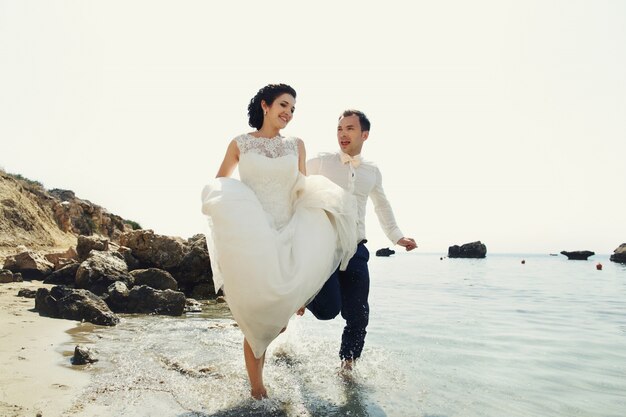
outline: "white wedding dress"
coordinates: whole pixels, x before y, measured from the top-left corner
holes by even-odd
[[[209,218],[210,234],[207,238],[216,291],[222,287],[229,308],[258,359],[299,308],[311,300],[338,266],[344,270],[356,249],[356,205],[353,196],[326,178],[318,175],[305,177],[298,170],[298,139],[278,137],[267,139],[244,134],[235,139],[240,150],[239,171],[241,181],[230,178],[216,178],[204,188],[202,194],[202,210]]]

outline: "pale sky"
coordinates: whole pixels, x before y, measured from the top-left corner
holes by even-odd
[[[230,139],[252,129],[247,126],[247,103],[261,86],[283,81],[297,90],[296,116],[282,134],[302,137],[309,156],[336,149],[336,119],[345,108],[360,108],[371,118],[372,128],[362,156],[377,162],[401,231],[417,240],[421,252],[445,253],[450,245],[482,240],[490,251],[543,253],[587,249],[605,255],[626,241],[626,169],[626,1],[389,1],[372,3],[361,1],[278,2],[272,1],[0,1],[0,168],[42,182],[46,188],[64,188],[160,234],[188,237],[207,230],[199,207],[202,184],[214,177]],[[389,246],[370,205],[367,226],[370,250]]]

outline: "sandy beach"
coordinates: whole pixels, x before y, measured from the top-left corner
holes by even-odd
[[[73,350],[72,338],[68,331],[76,327],[78,323],[74,321],[41,317],[34,309],[35,300],[31,298],[17,297],[18,291],[23,288],[35,290],[40,287],[53,287],[38,281],[0,284],[0,415],[12,417],[40,415],[44,417],[69,415],[74,401],[89,381],[89,376],[78,369],[73,369],[70,360]]]

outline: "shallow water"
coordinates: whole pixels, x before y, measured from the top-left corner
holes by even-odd
[[[94,346],[101,361],[79,371],[92,373],[94,380],[74,409],[77,415],[153,416],[495,416],[624,416],[626,404],[626,267],[598,255],[587,261],[568,261],[563,257],[531,255],[490,255],[484,260],[445,259],[435,255],[409,253],[385,258],[372,258],[370,265],[372,278],[370,326],[363,357],[350,375],[340,373],[337,353],[343,324],[341,318],[328,322],[316,321],[310,313],[292,320],[287,331],[270,346],[264,377],[271,399],[258,402],[250,400],[241,347],[242,336],[223,305],[207,304],[204,312],[180,318],[157,316],[127,316],[113,329],[84,324],[74,332],[74,341]],[[601,272],[594,268],[599,260],[605,266]]]

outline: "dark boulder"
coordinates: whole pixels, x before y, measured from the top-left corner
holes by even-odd
[[[31,298],[35,298],[36,296],[36,292],[35,290],[27,289],[24,288],[19,290],[17,295],[18,297]]]
[[[44,279],[44,283],[59,285],[75,285],[76,275],[78,270],[81,264],[74,262],[63,267],[55,271],[50,275]]]
[[[202,312],[202,304],[196,300],[192,298],[187,298],[186,301],[185,308],[185,312],[188,313],[198,313]]]
[[[95,353],[90,349],[84,346],[78,345],[75,348],[74,354],[71,360],[73,365],[81,365],[90,364],[98,361],[99,360],[95,357]]]
[[[25,251],[18,254],[6,258],[4,264],[4,269],[8,269],[14,273],[18,272],[21,273],[24,279],[30,280],[34,279],[39,280],[43,279],[53,272],[54,264],[46,260],[44,256],[36,252],[30,251]]]
[[[194,286],[190,292],[191,298],[204,300],[213,299],[217,296],[215,292],[213,282],[206,283],[200,283]]]
[[[38,288],[35,299],[35,310],[38,311],[39,315],[48,317],[59,318],[57,303],[57,299],[52,296],[47,288]]]
[[[167,270],[178,266],[182,261],[184,254],[184,244],[182,239],[155,234],[152,230],[137,230],[123,233],[120,238],[120,244],[131,249],[133,256],[140,262],[143,267],[154,267]]]
[[[110,309],[116,313],[126,313],[128,309],[128,298],[129,290],[127,286],[123,281],[117,281],[112,284],[108,288],[106,293],[102,295],[102,299],[106,302]]]
[[[132,313],[159,314],[177,316],[181,315],[185,312],[186,299],[184,293],[170,290],[157,290],[147,286],[143,285],[134,287],[130,290],[128,297],[127,312]]]
[[[619,247],[615,249],[613,254],[610,256],[610,260],[614,262],[621,263],[626,263],[626,243],[622,243]]]
[[[123,259],[122,255],[116,252],[104,252],[93,250],[87,259],[80,264],[76,274],[76,287],[86,289],[98,295],[106,293],[109,286],[116,281],[123,281],[129,286],[133,286],[133,278],[128,272],[127,266]]]
[[[560,253],[568,257],[569,260],[586,260],[591,256],[595,255],[596,254],[592,251],[584,250],[586,251],[561,251]]]
[[[77,253],[74,247],[69,247],[66,251],[62,252],[48,253],[44,255],[45,259],[54,264],[54,270],[58,270],[68,264],[76,262],[77,257]]]
[[[182,315],[185,311],[186,299],[183,293],[170,290],[159,290],[143,285],[137,286],[129,290],[123,282],[117,282],[110,286],[107,293],[103,298],[112,310],[119,313],[159,314],[177,316]]]
[[[14,276],[13,272],[7,269],[0,269],[0,283],[10,283],[14,282]]]
[[[139,260],[132,255],[132,249],[122,246],[117,249],[117,252],[121,254],[126,264],[129,271],[135,270],[137,269],[141,269],[141,264]]]
[[[177,281],[181,284],[185,284],[193,286],[202,283],[207,283],[212,285],[212,274],[209,255],[205,235],[199,234],[188,239],[183,246],[183,256],[179,264],[169,270]]]
[[[168,289],[175,290],[179,289],[176,281],[169,272],[156,268],[149,268],[147,269],[138,269],[130,272],[130,274],[134,279],[134,285],[146,285],[155,289],[163,290]]]
[[[81,321],[87,321],[99,325],[112,326],[118,323],[119,319],[109,308],[104,301],[89,291],[84,289],[74,289],[62,286],[56,286],[49,290],[42,288],[38,288],[35,300],[35,309],[43,316]]]
[[[387,257],[391,255],[395,254],[395,250],[394,250],[387,248],[382,248],[378,250],[377,250],[375,254],[380,257]]]
[[[109,239],[93,235],[88,236],[86,235],[80,235],[78,237],[76,250],[79,261],[83,261],[89,257],[91,250],[102,251],[109,251]]]
[[[177,283],[177,289],[189,296],[202,294],[201,298],[215,298],[215,292],[213,287],[212,274],[209,255],[205,236],[199,233],[185,241],[180,238],[158,235],[150,230],[138,230],[123,234],[120,241],[124,248],[124,255],[129,270],[140,269],[156,268],[169,272]]]
[[[448,250],[448,258],[485,258],[487,251],[486,245],[485,245],[479,241],[474,241],[476,242],[467,243],[460,246],[456,245],[450,246]]]

